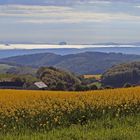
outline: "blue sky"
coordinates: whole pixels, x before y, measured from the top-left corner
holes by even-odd
[[[65,41],[71,44],[96,43],[105,42],[123,42],[121,43],[130,42],[136,42],[140,41],[140,0],[0,0],[0,41],[33,42],[40,42],[57,43],[61,41]]]

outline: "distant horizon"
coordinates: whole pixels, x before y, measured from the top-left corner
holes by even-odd
[[[121,41],[123,42],[119,41],[117,42],[113,41],[115,42],[111,41],[97,42],[92,41],[94,42],[89,42],[77,43],[73,43],[63,40],[61,42],[61,40],[57,42],[45,41],[24,41],[14,40],[16,41],[7,40],[3,41],[5,40],[0,40],[0,44],[44,44],[57,45],[61,45],[61,43],[66,43],[68,45],[87,45],[102,44],[131,44],[140,43],[140,39],[136,41],[129,41],[131,42],[127,41],[129,42]]]

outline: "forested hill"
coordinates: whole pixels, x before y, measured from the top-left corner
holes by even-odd
[[[51,53],[43,53],[37,54],[27,55],[12,57],[0,60],[1,63],[5,63],[19,65],[30,66],[34,67],[49,66],[54,66],[63,69],[65,69],[78,74],[97,74],[105,72],[106,70],[114,65],[126,62],[131,62],[140,60],[140,56],[138,55],[129,55],[118,53],[110,53],[92,52],[84,52],[86,53],[72,54],[68,55],[64,55],[64,56]]]
[[[139,85],[140,83],[140,61],[138,62],[126,63],[117,65],[111,68],[104,73],[102,77],[102,83],[107,86],[117,87],[121,87],[126,85],[128,84],[135,85]]]
[[[114,44],[114,47],[110,47],[109,45],[104,45],[104,47],[99,46],[101,45],[96,45],[96,47],[92,46],[91,47],[87,45],[87,47],[85,44],[86,48],[73,48],[72,47],[74,46],[67,46],[70,47],[72,48],[51,48],[52,49],[47,48],[49,49],[5,49],[7,50],[3,49],[0,49],[0,59],[4,58],[17,56],[28,55],[40,53],[52,53],[60,55],[65,55],[81,53],[90,52],[97,52],[110,53],[114,52],[112,53],[116,53],[131,54],[140,55],[140,46],[139,48],[140,44],[139,46],[126,47],[119,45],[121,46],[116,45],[116,48]],[[24,47],[24,45],[19,45],[19,47]],[[11,46],[14,48],[14,45]]]

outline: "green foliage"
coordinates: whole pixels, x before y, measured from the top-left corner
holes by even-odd
[[[108,85],[109,86],[102,87],[105,89],[113,89],[113,87]]]
[[[42,140],[40,139],[47,140],[139,140],[140,136],[139,129],[140,131],[140,117],[138,116],[128,116],[130,117],[120,118],[121,119],[106,118],[99,120],[98,119],[94,121],[89,122],[85,125],[73,125],[69,127],[61,127],[57,129],[51,130],[47,132],[33,132],[26,130],[28,129],[23,128],[23,131],[19,133],[17,132],[18,133],[1,134],[0,137],[1,140]]]
[[[99,88],[95,85],[89,85],[91,86],[87,85],[82,85],[80,84],[75,86],[75,91],[84,91],[93,90],[97,90]]]
[[[126,83],[125,85],[124,83],[124,88],[128,88],[133,86],[132,85],[128,83]]]
[[[18,83],[24,83],[24,87],[22,88],[27,89],[31,87],[29,86],[31,86],[36,82],[40,80],[35,77],[36,76],[30,75],[25,74],[27,75],[20,75],[16,74],[18,75],[14,74],[0,74],[0,81],[12,81]]]
[[[66,90],[65,84],[61,82],[60,82],[56,84],[55,90],[59,91],[60,90],[64,91],[65,90]]]
[[[75,86],[75,91],[86,91],[90,90],[90,87],[86,85],[78,84],[76,85]]]
[[[56,90],[69,90],[73,89],[76,84],[80,84],[80,80],[74,75],[69,72],[64,71],[53,67],[41,67],[37,72],[37,77],[47,84],[49,87],[49,89]]]
[[[26,74],[22,75],[17,73],[18,74],[13,73],[11,74],[9,73],[5,74],[1,74],[0,76],[0,80],[4,79],[13,81],[14,82],[24,83],[24,89],[37,89],[34,87],[34,83],[38,81],[43,81],[49,88],[49,90],[59,90],[66,91],[64,90],[74,91],[74,90],[78,91],[82,91],[95,90],[99,88],[99,84],[95,78],[93,78],[85,79],[81,77],[77,77],[77,76],[69,72],[52,67],[42,67],[40,68],[39,68],[36,74],[37,75],[33,74],[34,75]]]
[[[95,85],[91,85],[89,88],[91,89],[89,90],[97,90],[99,88]]]
[[[111,68],[106,72],[103,74],[102,78],[102,82],[105,86],[108,85],[115,87],[122,87],[127,83],[129,83],[131,85],[139,85],[140,83],[140,62],[134,62],[132,63],[128,63],[117,65]]]

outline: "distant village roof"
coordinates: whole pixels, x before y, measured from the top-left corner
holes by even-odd
[[[47,88],[48,87],[45,83],[41,81],[42,82],[37,82],[33,83],[39,88],[42,89],[43,88]]]

